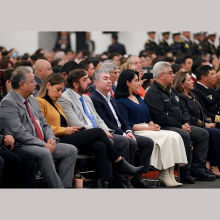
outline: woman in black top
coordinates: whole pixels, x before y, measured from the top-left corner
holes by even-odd
[[[212,122],[211,118],[208,118],[206,114],[204,113],[202,108],[196,96],[191,92],[190,92],[193,88],[193,82],[191,78],[191,77],[187,71],[183,71],[185,72],[180,72],[176,73],[173,84],[173,88],[174,88],[179,92],[179,96],[182,102],[188,111],[190,115],[191,124],[203,128],[209,132],[209,149],[208,156],[206,164],[207,168],[212,170],[211,171],[217,176],[215,177],[220,178],[220,172],[218,168],[220,164],[220,142],[219,144],[220,136],[220,129],[216,128],[215,127],[216,124]]]
[[[6,69],[5,71],[1,72],[0,73],[0,101],[4,98],[11,89],[12,88],[11,85],[10,79],[13,71],[15,70],[13,69]]]

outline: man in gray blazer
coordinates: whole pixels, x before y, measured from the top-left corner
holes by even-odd
[[[61,105],[64,113],[67,119],[69,126],[86,127],[84,128],[88,129],[96,127],[101,128],[105,131],[107,135],[114,144],[115,147],[122,157],[127,161],[129,161],[129,154],[132,154],[134,157],[137,147],[135,142],[130,143],[127,137],[115,134],[111,134],[112,130],[107,127],[107,126],[101,118],[97,113],[95,109],[91,99],[85,94],[89,91],[89,85],[90,81],[86,72],[79,69],[77,69],[70,72],[67,79],[68,87],[69,87],[62,95],[58,100],[57,103]],[[127,180],[121,181],[121,176],[114,170],[114,177],[115,181],[113,185],[118,188],[126,188],[131,185]]]
[[[43,116],[38,102],[32,95],[35,91],[36,81],[35,83],[33,71],[30,67],[19,67],[13,72],[11,82],[13,88],[2,101],[0,107],[0,119],[3,123],[12,133],[15,140],[15,147],[19,147],[22,149],[31,153],[35,156],[41,172],[49,188],[71,188],[73,179],[74,168],[77,155],[77,149],[72,145],[60,143],[56,143],[56,138],[50,126]],[[53,159],[58,160],[58,173],[56,173]]]

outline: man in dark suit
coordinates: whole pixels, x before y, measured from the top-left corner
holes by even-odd
[[[195,85],[194,89],[192,90],[198,98],[201,105],[205,114],[212,119],[212,122],[215,123],[217,128],[220,128],[220,97],[218,93],[213,89],[210,88],[214,85],[215,85],[216,75],[216,74],[212,67],[208,65],[203,65],[199,67],[198,67],[196,71],[197,82]]]
[[[61,143],[56,143],[56,138],[51,128],[51,127],[43,116],[38,101],[31,95],[34,93],[36,84],[33,72],[30,67],[18,67],[13,73],[11,80],[12,89],[1,102],[0,109],[0,118],[4,126],[7,127],[12,134],[15,140],[15,147],[18,147],[22,150],[27,151],[33,154],[39,165],[39,168],[49,188],[72,188],[74,168],[77,156],[77,150],[75,146]],[[58,160],[58,168],[57,166],[58,173],[56,172],[53,159]]]
[[[118,53],[122,55],[125,55],[126,54],[126,50],[124,45],[119,43],[118,42],[118,36],[116,34],[112,34],[112,43],[108,48],[108,52],[111,53]]]
[[[146,174],[149,171],[150,159],[154,144],[152,140],[149,138],[137,135],[134,135],[132,129],[126,122],[120,114],[118,109],[116,100],[110,95],[111,85],[112,87],[111,78],[108,72],[106,72],[100,69],[101,70],[96,71],[94,75],[94,82],[96,86],[96,90],[92,94],[90,97],[92,100],[95,108],[97,112],[102,119],[105,123],[110,129],[115,130],[115,134],[122,135],[128,137],[129,143],[132,144],[136,144],[139,149],[138,158],[138,166],[144,166]],[[141,174],[135,174],[131,182],[135,188],[150,188],[145,184],[143,183],[142,179]],[[132,149],[129,152],[129,163],[133,164],[134,157],[136,152],[131,151]]]
[[[40,59],[36,61],[35,66],[34,75],[35,73],[34,79],[36,82],[37,83],[34,95],[35,96],[37,95],[43,82],[46,78],[47,76],[53,72],[52,69],[51,65],[48,61],[43,59]]]
[[[158,46],[156,42],[155,41],[155,31],[150,31],[152,32],[147,32],[148,34],[149,39],[148,40],[145,44],[145,50],[148,51],[153,51],[157,53]]]

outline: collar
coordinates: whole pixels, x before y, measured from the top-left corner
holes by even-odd
[[[107,95],[108,96],[103,95],[101,92],[96,89],[96,91],[100,93],[106,101],[110,101],[111,99],[111,95],[110,90]]]
[[[44,81],[42,80],[38,77],[38,76],[34,74],[36,78],[37,78],[42,82]]]
[[[163,90],[170,94],[171,86],[171,85],[167,87],[165,87],[155,80],[153,81],[160,86]]]
[[[80,99],[81,96],[77,93],[71,89],[69,90],[75,95],[77,99]]]
[[[167,40],[163,38],[163,41],[167,43]]]
[[[149,40],[155,42],[155,40],[149,37]]]
[[[194,41],[196,44],[200,44],[200,42],[198,40],[194,39]]]
[[[185,41],[189,42],[190,40],[184,36],[181,37],[185,40],[183,41]]]
[[[215,44],[209,39],[208,38],[208,42],[213,45]]]
[[[24,103],[26,100],[27,99],[25,99],[19,94],[14,90],[13,90],[19,97],[20,98],[22,103]],[[28,101],[28,98],[27,100]]]
[[[191,76],[196,79],[197,79],[196,75],[193,73],[192,72]]]
[[[207,89],[210,89],[207,87],[203,84],[197,81],[197,83],[201,85]]]

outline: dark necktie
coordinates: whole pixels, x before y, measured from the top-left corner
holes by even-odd
[[[30,116],[35,127],[35,130],[39,139],[42,139],[40,140],[44,141],[43,135],[38,124],[37,123],[33,115],[30,110],[27,100],[23,103],[25,103],[27,109]]]

